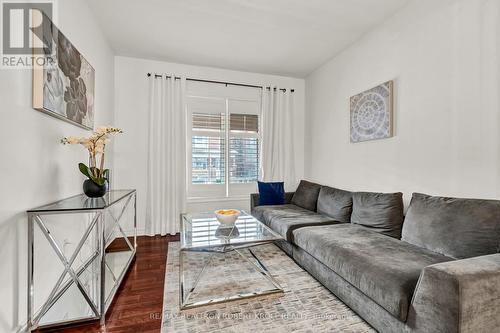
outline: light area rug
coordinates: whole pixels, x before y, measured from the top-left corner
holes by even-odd
[[[284,293],[264,296],[218,304],[214,304],[188,310],[179,311],[179,242],[169,243],[166,273],[162,325],[162,333],[170,332],[187,333],[212,333],[216,332],[229,333],[246,333],[271,332],[275,333],[294,332],[350,332],[354,333],[375,332],[371,327],[277,247],[271,244],[251,248],[255,254],[284,289]],[[204,273],[197,287],[200,291],[192,297],[206,297],[212,295],[223,295],[270,287],[265,279],[254,271],[249,264],[235,252],[218,254]],[[206,258],[195,255],[185,258],[184,263],[193,273],[200,271]]]

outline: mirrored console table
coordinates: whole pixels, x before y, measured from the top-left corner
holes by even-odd
[[[75,196],[27,211],[28,215],[28,298],[27,303],[28,315],[27,328],[28,332],[38,328],[83,321],[100,319],[104,324],[105,315],[123,278],[135,256],[137,243],[136,196],[136,190],[116,190],[108,192],[103,198],[89,198],[83,194]]]

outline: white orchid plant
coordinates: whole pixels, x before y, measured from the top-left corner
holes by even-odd
[[[96,184],[100,186],[104,186],[108,178],[109,169],[104,169],[105,153],[106,144],[110,142],[109,141],[112,135],[123,133],[122,129],[106,126],[102,126],[92,133],[92,135],[88,137],[79,137],[71,136],[62,138],[60,143],[67,145],[82,145],[89,151],[89,159],[88,166],[82,162],[78,164],[80,172],[91,180]],[[97,166],[99,160],[99,168]]]

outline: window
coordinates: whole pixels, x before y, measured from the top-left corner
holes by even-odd
[[[255,88],[231,89],[223,85],[211,84],[205,86],[198,84],[192,89],[188,89],[188,97],[187,106],[189,130],[188,147],[189,168],[188,173],[188,197],[209,197],[218,198],[245,195],[255,190],[259,172],[259,126],[260,104],[260,90]]]
[[[224,114],[210,114],[192,113],[192,138],[191,142],[192,148],[192,184],[224,184],[225,180],[225,156],[224,133]]]
[[[230,114],[229,152],[229,174],[231,183],[249,183],[256,182],[258,178],[259,144],[258,143],[258,115]]]

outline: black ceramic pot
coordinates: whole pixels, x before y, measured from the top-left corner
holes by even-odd
[[[95,183],[92,180],[88,179],[84,181],[83,186],[83,190],[84,192],[88,197],[95,198],[103,197],[106,193],[108,189],[108,184],[106,181],[104,185],[100,186]]]

